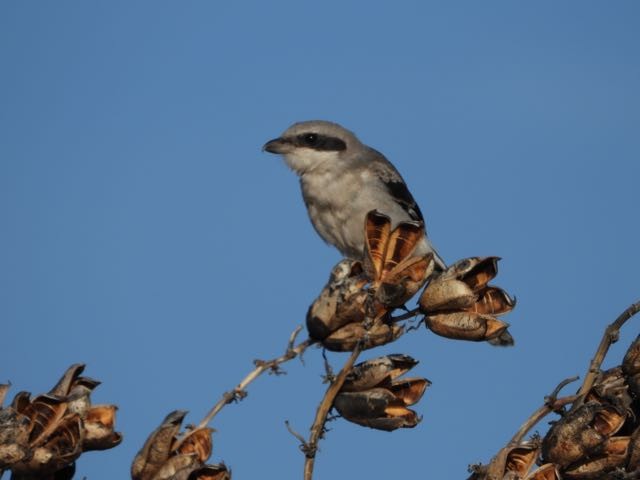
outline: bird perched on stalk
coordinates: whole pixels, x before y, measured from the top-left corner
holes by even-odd
[[[281,136],[266,143],[262,149],[268,152],[282,155],[287,165],[299,176],[303,196],[311,222],[318,233],[326,242],[334,246],[347,258],[362,260],[364,253],[364,224],[367,213],[375,210],[390,217],[393,229],[398,223],[407,221],[420,222],[424,228],[424,219],[421,211],[396,168],[378,151],[360,142],[354,134],[336,123],[315,120],[296,123],[289,127]],[[444,270],[445,264],[425,235],[424,240],[416,249],[417,254],[433,253],[436,265]]]

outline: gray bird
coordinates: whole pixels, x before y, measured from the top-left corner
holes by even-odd
[[[373,209],[390,217],[393,229],[400,222],[407,221],[424,222],[423,215],[398,171],[380,152],[360,142],[352,132],[335,123],[324,121],[306,121],[293,124],[281,136],[266,143],[262,149],[268,152],[282,155],[287,165],[299,176],[303,196],[311,222],[318,233],[326,242],[334,246],[347,258],[362,260],[364,249],[364,223],[366,214]],[[415,252],[421,254],[433,252],[436,264],[444,270],[445,264],[425,235],[425,239]]]

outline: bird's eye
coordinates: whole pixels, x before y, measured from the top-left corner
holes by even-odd
[[[306,145],[312,146],[317,144],[318,140],[318,135],[314,133],[310,133],[308,134],[304,134],[302,139]]]

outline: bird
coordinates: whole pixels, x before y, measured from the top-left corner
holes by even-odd
[[[271,140],[264,144],[263,151],[281,155],[287,165],[299,178],[303,198],[313,227],[325,242],[337,248],[346,259],[362,260],[364,255],[364,225],[366,216],[372,209],[390,217],[393,229],[401,222],[419,222],[424,229],[425,220],[419,207],[399,172],[383,154],[361,142],[355,134],[338,124],[322,120],[296,122],[285,130],[280,137]],[[427,236],[425,231],[424,239],[416,248],[415,253],[421,255],[432,252],[437,269],[444,270],[446,266],[445,262],[437,253]]]

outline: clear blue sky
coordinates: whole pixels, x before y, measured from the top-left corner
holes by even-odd
[[[94,1],[0,2],[0,314],[2,330],[0,381],[11,380],[17,390],[46,391],[71,362],[87,362],[87,374],[105,382],[94,393],[94,402],[119,404],[118,428],[126,435],[122,445],[111,451],[82,456],[77,475],[91,480],[126,478],[132,458],[148,434],[173,409],[189,409],[188,421],[197,422],[214,402],[250,370],[253,359],[279,355],[339,256],[317,238],[306,217],[296,179],[277,157],[261,152],[261,146],[295,121],[320,118],[341,122],[391,159],[402,172],[425,213],[431,238],[447,261],[475,255],[503,256],[498,283],[518,297],[518,308],[507,317],[517,345],[510,349],[446,340],[420,330],[379,351],[408,353],[422,361],[414,371],[434,382],[416,409],[425,417],[419,428],[387,434],[340,421],[333,422],[317,461],[317,478],[465,478],[467,464],[489,459],[562,378],[584,372],[605,325],[640,295],[640,229],[638,221],[640,162],[640,4],[634,1],[348,2]],[[303,457],[283,421],[305,434],[324,389],[320,350],[310,350],[304,362],[287,365],[288,376],[260,378],[242,404],[226,408],[215,421],[214,461],[225,460],[237,478],[301,478]],[[639,330],[637,321],[628,326],[610,360],[620,360],[625,346]],[[330,355],[337,367],[346,357]]]

